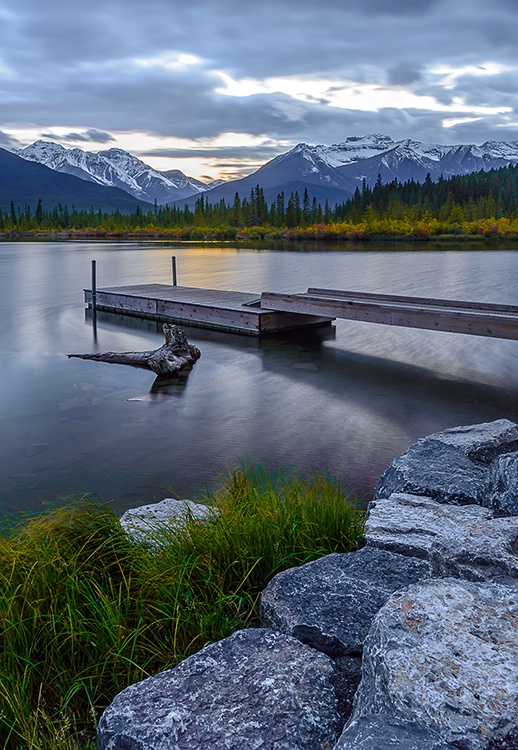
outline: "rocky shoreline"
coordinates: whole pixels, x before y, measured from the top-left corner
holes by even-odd
[[[357,552],[334,554],[278,574],[262,592],[260,606],[263,627],[239,631],[228,638],[208,646],[171,669],[122,690],[106,710],[99,723],[99,750],[399,750],[518,750],[518,425],[503,419],[486,424],[455,428],[421,439],[385,470],[369,510],[365,528],[365,546]],[[125,532],[141,539],[150,520],[179,523],[197,509],[183,501],[167,501],[126,513],[121,520]]]

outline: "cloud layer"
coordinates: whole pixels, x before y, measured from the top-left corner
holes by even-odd
[[[173,167],[175,159],[195,159],[202,169],[217,171],[218,161],[254,166],[300,141],[330,144],[355,134],[382,131],[397,139],[406,137],[444,143],[518,139],[518,62],[515,39],[518,6],[514,0],[455,0],[321,0],[264,0],[250,5],[232,0],[199,0],[194,4],[172,3],[168,0],[149,0],[144,6],[134,0],[90,0],[86,5],[55,0],[4,0],[0,13],[2,40],[0,57],[0,146],[44,137],[83,147],[102,148],[104,144],[119,145]]]

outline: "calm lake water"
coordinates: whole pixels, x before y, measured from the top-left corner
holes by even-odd
[[[419,437],[451,426],[508,418],[518,422],[518,342],[339,321],[327,334],[299,333],[259,341],[243,336],[186,328],[189,338],[203,353],[185,385],[153,393],[154,374],[135,368],[66,358],[68,352],[146,350],[164,343],[160,328],[155,323],[99,313],[95,332],[83,302],[82,288],[90,285],[90,259],[97,259],[98,286],[151,282],[171,283],[171,255],[178,256],[179,284],[242,291],[304,291],[309,286],[518,304],[518,253],[511,251],[432,250],[387,250],[372,244],[367,251],[347,250],[292,252],[191,244],[122,242],[44,242],[0,242],[0,429],[0,515],[39,510],[88,491],[112,502],[118,511],[172,494],[199,498],[221,472],[247,461],[329,471],[340,475],[345,485],[368,501],[385,466]]]

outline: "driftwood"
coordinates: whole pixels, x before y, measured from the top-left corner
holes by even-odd
[[[124,352],[120,353],[110,352],[91,354],[69,354],[67,358],[77,358],[119,364],[123,364],[150,369],[159,376],[174,376],[191,369],[201,355],[200,349],[188,343],[184,330],[177,325],[166,323],[163,327],[166,343],[157,350],[140,352]]]

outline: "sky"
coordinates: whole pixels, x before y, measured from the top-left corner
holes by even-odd
[[[235,178],[249,174],[270,159],[303,141],[311,145],[340,143],[348,137],[372,133],[444,144],[518,140],[518,0],[247,0],[137,0],[0,0],[0,147],[20,147],[41,139],[93,151],[116,147],[126,149],[157,169],[179,169],[198,179]]]

